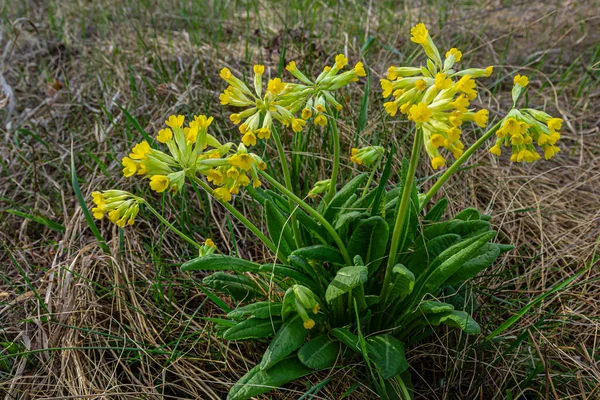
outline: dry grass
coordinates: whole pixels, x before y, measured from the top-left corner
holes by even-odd
[[[465,63],[496,66],[496,80],[481,101],[504,112],[510,105],[510,75],[522,67],[533,76],[528,101],[566,119],[561,153],[552,161],[522,166],[490,158],[483,150],[445,189],[453,211],[476,206],[492,215],[501,241],[518,247],[477,281],[478,319],[486,335],[541,294],[589,265],[593,267],[569,287],[548,297],[492,342],[467,341],[454,331],[440,331],[435,338],[408,351],[419,398],[452,399],[533,398],[600,399],[597,334],[600,327],[600,271],[591,256],[600,235],[600,172],[599,91],[600,16],[597,3],[569,1],[528,4],[491,1],[476,5],[447,3],[352,2],[282,1],[213,2],[27,1],[3,4],[0,39],[3,50],[1,73],[14,96],[3,87],[0,180],[0,391],[6,398],[223,398],[229,386],[261,357],[260,345],[220,342],[207,318],[222,315],[193,278],[179,273],[177,265],[194,254],[147,215],[135,227],[122,232],[105,222],[97,224],[110,247],[110,255],[104,253],[88,229],[71,187],[69,163],[73,150],[80,184],[86,196],[95,188],[128,187],[162,203],[144,187],[119,178],[119,158],[139,138],[115,102],[125,107],[151,133],[172,113],[210,113],[216,117],[216,129],[225,137],[235,136],[218,101],[217,69],[224,64],[244,72],[252,62],[263,62],[275,75],[283,47],[286,59],[301,59],[314,73],[333,53],[343,51],[357,60],[366,36],[376,38],[363,60],[372,70],[371,117],[360,139],[368,142],[374,134],[388,142],[401,140],[402,124],[383,120],[375,81],[389,64],[402,62],[414,48],[406,42],[408,27],[419,18],[429,23],[442,46],[468,49]],[[218,237],[224,247],[237,246],[242,255],[261,257],[262,249],[216,205],[192,192],[162,205],[162,212],[195,238]],[[276,398],[295,398],[328,375],[332,380],[319,394],[320,398],[337,398],[360,377],[360,368],[340,368],[329,374],[316,374],[279,392]],[[328,150],[316,140],[307,179],[325,172]],[[354,136],[358,112],[347,111],[343,131],[347,144]],[[52,227],[8,212],[14,210],[45,218],[61,225]],[[361,384],[351,398],[371,398],[375,395]],[[363,88],[347,93],[350,103],[358,104]],[[244,204],[246,215],[258,219],[260,210]],[[342,172],[347,175],[352,167],[347,160]],[[420,176],[431,174],[424,166]],[[184,218],[174,211],[184,208]]]

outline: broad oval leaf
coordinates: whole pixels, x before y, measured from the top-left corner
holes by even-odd
[[[366,173],[362,173],[351,180],[343,187],[338,191],[329,204],[326,209],[323,215],[328,222],[332,223],[337,215],[343,207],[343,206],[352,195],[355,194],[358,189],[367,177],[369,175]]]
[[[460,241],[460,236],[455,234],[446,234],[434,238],[428,241],[426,244],[415,250],[415,252],[407,256],[405,266],[414,274],[417,279],[426,271],[428,265],[445,250],[449,248]]]
[[[424,287],[426,293],[433,293],[439,289],[445,281],[457,271],[467,260],[471,259],[482,246],[495,236],[496,232],[491,231],[461,242],[446,250],[436,258],[432,266],[433,270],[426,279]]]
[[[218,254],[211,254],[188,261],[180,266],[181,271],[223,271],[227,270],[237,272],[251,272],[255,273],[259,271],[260,265],[256,263],[236,257],[234,257]]]
[[[474,208],[467,208],[457,214],[454,218],[456,220],[461,220],[465,221],[474,220],[481,220],[481,216],[480,211]]]
[[[380,335],[367,338],[367,353],[378,369],[384,379],[388,379],[400,374],[407,370],[409,366],[405,355],[403,343],[390,335]]]
[[[307,332],[303,325],[303,322],[299,315],[296,315],[283,323],[283,324],[274,337],[265,352],[260,365],[260,370],[267,370],[296,350],[301,347],[305,340]]]
[[[347,249],[351,257],[360,255],[365,264],[368,268],[370,277],[376,273],[383,260],[386,253],[386,249],[388,244],[389,233],[389,229],[388,225],[384,219],[378,216],[373,216],[361,222],[354,231],[348,243]]]
[[[247,373],[231,387],[230,391],[227,397],[228,400],[246,400],[280,387],[285,384],[309,374],[313,371],[300,362],[295,355],[278,363],[268,370],[261,370],[259,365],[256,366]]]
[[[446,312],[454,310],[454,306],[450,304],[436,301],[425,301],[419,304],[419,310],[415,312],[424,315],[429,314],[433,314]]]
[[[413,273],[404,266],[399,264],[394,266],[392,271],[393,273],[393,282],[390,289],[387,302],[390,304],[396,302],[400,302],[410,295],[414,288],[415,281],[415,277]]]
[[[340,265],[344,265],[345,263],[344,257],[342,255],[339,250],[331,246],[325,245],[314,245],[297,249],[291,254],[303,257],[308,260],[314,260],[336,264]]]
[[[343,328],[335,328],[330,331],[332,335],[352,350],[357,352],[361,352],[359,337],[348,330]]]
[[[334,366],[338,358],[340,349],[340,344],[338,341],[332,340],[326,335],[320,335],[306,343],[298,352],[298,357],[303,364],[310,368],[318,370],[330,368]]]
[[[428,240],[444,234],[456,234],[462,237],[463,239],[478,235],[491,229],[491,225],[488,221],[478,220],[463,221],[461,220],[453,220],[434,224],[424,229],[423,236]]]
[[[234,310],[230,311],[227,315],[228,318],[234,319],[238,320],[245,317],[250,316],[257,318],[269,318],[279,316],[281,315],[282,303],[277,303],[265,301],[260,302],[256,302],[242,307],[239,307]]]
[[[449,201],[445,198],[440,199],[427,213],[424,218],[425,221],[432,222],[439,222],[441,219],[446,209]]]
[[[264,338],[274,335],[281,326],[283,322],[278,318],[268,319],[256,318],[249,318],[228,329],[223,335],[223,338],[227,340],[240,340]]]
[[[480,334],[480,327],[474,319],[469,314],[464,311],[453,310],[447,312],[429,315],[425,316],[429,324],[436,326],[442,324],[462,329],[467,334]]]
[[[313,290],[319,290],[314,280],[310,278],[310,277],[294,268],[287,266],[275,264],[265,264],[260,267],[260,272],[274,275],[281,279],[289,278],[297,282],[305,285]]]
[[[475,276],[480,272],[492,266],[500,254],[500,249],[496,244],[490,243],[485,243],[478,251],[475,256],[462,265],[445,283],[447,285],[453,286],[461,283]]]
[[[232,275],[222,272],[217,272],[204,278],[203,283],[210,287],[224,292],[229,294],[237,300],[248,300],[257,296],[262,292],[256,282],[247,276],[241,275]]]
[[[368,279],[368,269],[364,266],[353,266],[341,268],[336,275],[327,288],[325,296],[327,302],[329,303],[336,298],[350,291],[360,285],[363,285]]]

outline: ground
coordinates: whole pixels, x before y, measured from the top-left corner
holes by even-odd
[[[225,88],[217,73],[225,65],[238,74],[248,74],[253,63],[263,63],[272,77],[291,59],[313,74],[343,51],[353,63],[362,59],[369,71],[369,88],[364,81],[343,93],[346,106],[340,122],[345,152],[355,140],[400,145],[399,160],[406,151],[407,123],[384,116],[378,82],[389,66],[422,62],[408,38],[411,25],[425,21],[441,49],[457,47],[464,51],[464,65],[496,67],[477,103],[491,110],[491,120],[509,110],[512,74],[529,74],[531,81],[527,102],[565,120],[561,152],[552,161],[523,165],[511,164],[506,156],[496,159],[482,149],[445,188],[452,214],[466,207],[477,207],[490,214],[500,242],[514,244],[517,248],[475,281],[482,336],[467,339],[452,331],[439,330],[437,337],[407,350],[418,399],[600,398],[597,333],[600,328],[598,242],[600,235],[600,147],[599,116],[600,4],[594,1],[489,2],[399,1],[139,1],[27,0],[4,2],[0,9],[0,44],[3,50],[0,66],[0,392],[8,398],[223,398],[231,384],[258,361],[264,345],[221,342],[208,318],[223,315],[212,294],[201,287],[197,276],[182,274],[177,267],[195,253],[146,213],[134,227],[121,230],[105,221],[95,223],[109,248],[104,251],[86,221],[75,191],[77,186],[89,206],[91,190],[121,187],[145,196],[172,222],[199,241],[212,236],[224,253],[235,247],[241,255],[258,259],[266,255],[251,237],[215,203],[190,191],[177,198],[153,195],[143,182],[121,178],[119,160],[141,136],[140,129],[154,135],[171,113],[215,115],[214,129],[223,139],[239,136],[228,120],[229,110],[220,106],[217,94]],[[351,387],[350,398],[373,398],[357,367],[316,374],[277,392],[276,398],[296,398],[323,379],[331,379],[319,392],[320,398],[338,398]],[[306,189],[329,170],[330,145],[311,130],[305,139],[306,153],[291,155],[306,168],[297,181]],[[235,202],[251,219],[260,221],[260,210],[242,197]],[[429,188],[434,172],[424,162],[419,171],[421,188]],[[341,177],[348,177],[355,168],[345,154]],[[368,97],[368,119],[359,118],[359,102]],[[493,341],[483,340],[500,327]],[[473,143],[476,132],[464,139]]]

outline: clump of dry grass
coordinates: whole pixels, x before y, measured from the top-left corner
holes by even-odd
[[[73,195],[68,167],[72,148],[84,195],[97,187],[128,187],[135,184],[118,178],[119,158],[139,137],[117,103],[123,106],[152,133],[170,113],[208,112],[216,117],[216,129],[225,137],[236,135],[217,101],[217,69],[224,64],[243,73],[252,62],[262,62],[275,75],[281,58],[302,60],[308,70],[317,71],[331,54],[342,51],[357,59],[366,37],[376,38],[363,57],[373,74],[411,58],[411,46],[405,43],[410,24],[428,15],[434,33],[444,27],[436,40],[470,50],[465,57],[476,65],[498,64],[496,79],[483,101],[505,111],[509,105],[509,75],[522,65],[533,77],[529,101],[565,118],[565,137],[557,161],[523,166],[494,160],[482,151],[445,189],[453,212],[469,206],[487,210],[500,233],[499,240],[518,247],[476,282],[477,317],[487,334],[546,291],[585,268],[592,267],[574,283],[544,299],[492,342],[468,341],[450,330],[408,351],[418,398],[505,398],[509,390],[513,398],[598,398],[600,377],[596,355],[599,312],[598,258],[592,258],[600,233],[600,165],[598,89],[599,23],[594,7],[586,3],[536,4],[435,5],[410,8],[392,2],[338,5],[315,2],[304,4],[290,0],[273,6],[265,2],[192,4],[171,2],[157,4],[114,2],[38,2],[31,0],[4,8],[0,41],[5,50],[1,72],[15,96],[2,109],[0,187],[0,391],[8,398],[218,398],[261,357],[261,345],[220,342],[209,319],[224,314],[192,277],[178,273],[178,264],[194,254],[147,215],[135,228],[121,232],[106,223],[98,223],[111,254],[103,252],[89,230]],[[168,200],[162,211],[196,238],[219,237],[224,252],[236,248],[244,257],[264,257],[253,238],[206,198],[191,192],[176,200],[187,216],[178,220],[174,201]],[[336,399],[355,382],[360,382],[352,398],[373,398],[373,393],[359,381],[361,368],[344,368],[308,377],[308,386],[332,378],[317,396]],[[399,145],[404,138],[402,122],[389,123],[381,116],[376,77],[372,76],[370,118],[359,140],[370,141],[374,136]],[[328,149],[308,133],[307,176],[326,172]],[[341,129],[347,144],[354,140],[358,115],[349,107]],[[307,389],[301,381],[279,392],[278,398],[296,398]],[[28,17],[39,32],[20,22],[17,43],[10,24],[18,17]],[[5,212],[9,209],[45,218],[42,223]],[[349,104],[357,104],[364,86],[346,94]],[[245,214],[258,220],[261,211],[244,204]],[[348,160],[342,171],[347,175],[352,167]],[[425,165],[419,176],[431,174]]]

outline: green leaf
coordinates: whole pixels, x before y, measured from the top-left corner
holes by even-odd
[[[290,227],[291,220],[287,220],[271,200],[265,200],[265,206],[266,222],[269,235],[277,249],[287,258],[295,248],[295,246],[291,226]]]
[[[461,242],[451,247],[440,254],[432,264],[432,269],[431,273],[426,279],[424,287],[427,293],[433,293],[439,289],[444,282],[458,270],[460,266],[473,257],[482,246],[495,236],[496,232],[491,231]]]
[[[297,210],[295,213],[299,225],[305,228],[314,234],[318,238],[323,242],[327,242],[328,238],[328,234],[325,228],[320,225],[311,217],[305,213],[301,210]]]
[[[288,278],[305,285],[313,290],[319,290],[318,286],[312,278],[294,268],[287,266],[275,264],[265,264],[260,267],[260,272],[274,275],[280,279],[284,280],[284,279]]]
[[[367,338],[367,349],[369,357],[376,366],[384,379],[388,379],[400,374],[407,370],[409,366],[404,351],[404,345],[397,339],[389,335],[381,335]]]
[[[429,226],[424,230],[423,235],[427,240],[446,234],[456,234],[464,238],[466,238],[478,235],[491,229],[491,225],[488,221],[476,220],[467,221],[455,220],[435,224],[430,226]]]
[[[325,296],[328,303],[329,303],[336,298],[350,291],[360,285],[363,285],[368,279],[368,268],[363,266],[352,266],[341,268],[338,272],[327,288]]]
[[[277,332],[264,354],[260,366],[260,370],[267,370],[296,350],[301,347],[305,340],[307,332],[303,325],[303,321],[298,314],[283,323],[281,327]]]
[[[441,313],[448,312],[454,310],[454,306],[450,304],[445,303],[436,301],[423,301],[419,306],[419,310],[414,313],[421,315]]]
[[[11,209],[5,211],[12,214],[23,218],[28,219],[45,226],[52,230],[59,232],[63,232],[66,228],[60,224],[55,222],[48,218],[43,216],[38,216]]]
[[[291,254],[303,257],[308,260],[313,260],[332,263],[333,264],[344,265],[345,263],[344,257],[342,255],[337,249],[331,246],[325,245],[316,245],[312,246],[309,246],[297,249]]]
[[[352,350],[357,352],[361,352],[360,342],[358,336],[352,333],[348,330],[343,328],[335,328],[331,330],[331,334]]]
[[[204,278],[203,283],[212,288],[228,293],[237,300],[248,300],[255,297],[261,293],[259,287],[254,280],[246,276],[240,275],[232,275],[221,272],[217,272]]]
[[[259,364],[252,369],[233,385],[227,397],[228,400],[246,400],[280,387],[285,384],[309,374],[313,371],[300,362],[296,356],[294,356],[280,362],[268,370],[261,370]]]
[[[289,213],[289,204],[287,199],[288,198],[283,196],[276,192],[269,189],[266,189],[264,192],[274,204],[275,205],[280,208],[283,212],[288,213]]]
[[[360,255],[367,266],[370,276],[376,273],[384,258],[388,244],[389,232],[389,228],[384,219],[378,216],[373,216],[361,222],[352,234],[348,244],[347,249],[351,257]]]
[[[480,327],[474,319],[466,312],[454,310],[425,316],[427,320],[431,325],[437,326],[443,323],[448,326],[462,329],[467,334],[480,334]]]
[[[400,264],[397,265],[392,268],[393,276],[393,282],[390,289],[387,302],[390,304],[395,303],[399,303],[411,294],[414,288],[415,280],[414,274],[404,266]]]
[[[340,345],[338,341],[331,340],[327,335],[320,335],[307,342],[298,352],[298,357],[303,364],[310,368],[318,370],[330,368],[334,366],[338,358],[340,349]]]
[[[290,255],[289,260],[290,264],[295,268],[301,271],[306,275],[311,277],[317,282],[323,283],[327,284],[331,278],[320,262],[311,263],[307,262],[304,258],[296,255]]]
[[[213,254],[201,257],[186,262],[180,267],[181,271],[232,271],[240,273],[245,272],[250,272],[255,273],[259,272],[260,264],[256,263],[236,257],[233,257],[220,254]]]
[[[338,191],[329,204],[325,210],[323,215],[328,222],[331,223],[333,222],[335,218],[342,208],[344,204],[357,191],[368,175],[367,173],[362,173],[354,178]]]
[[[490,243],[485,243],[471,259],[463,264],[445,283],[445,284],[450,286],[459,284],[475,276],[480,272],[492,266],[500,254],[500,249],[496,244]]]
[[[436,203],[427,213],[424,218],[425,221],[434,222],[439,222],[446,210],[449,201],[445,198],[443,198]]]
[[[145,139],[150,145],[150,146],[154,148],[156,147],[155,142],[141,126],[137,119],[130,114],[125,108],[118,104],[119,103],[114,102],[115,105],[122,111],[126,118],[134,127]]]
[[[479,211],[477,209],[473,208],[467,208],[459,213],[453,218],[456,220],[461,220],[465,221],[474,220],[479,220],[481,219],[481,215]]]
[[[227,314],[227,318],[234,319],[238,320],[247,316],[249,316],[262,319],[267,318],[276,317],[281,315],[282,303],[277,303],[265,301],[249,304],[231,311]]]
[[[345,226],[346,225],[360,218],[364,213],[365,212],[359,211],[351,211],[347,212],[344,212],[337,217],[334,227],[334,229],[338,230]]]
[[[256,318],[249,318],[228,329],[223,335],[223,338],[227,340],[241,340],[265,338],[273,335],[278,331],[282,324],[282,321],[278,318],[268,319]]]
[[[460,236],[453,234],[446,234],[434,238],[428,241],[426,244],[415,250],[415,252],[407,256],[405,264],[410,271],[414,273],[415,278],[419,278],[425,271],[428,265],[445,250],[449,248],[460,241]]]

